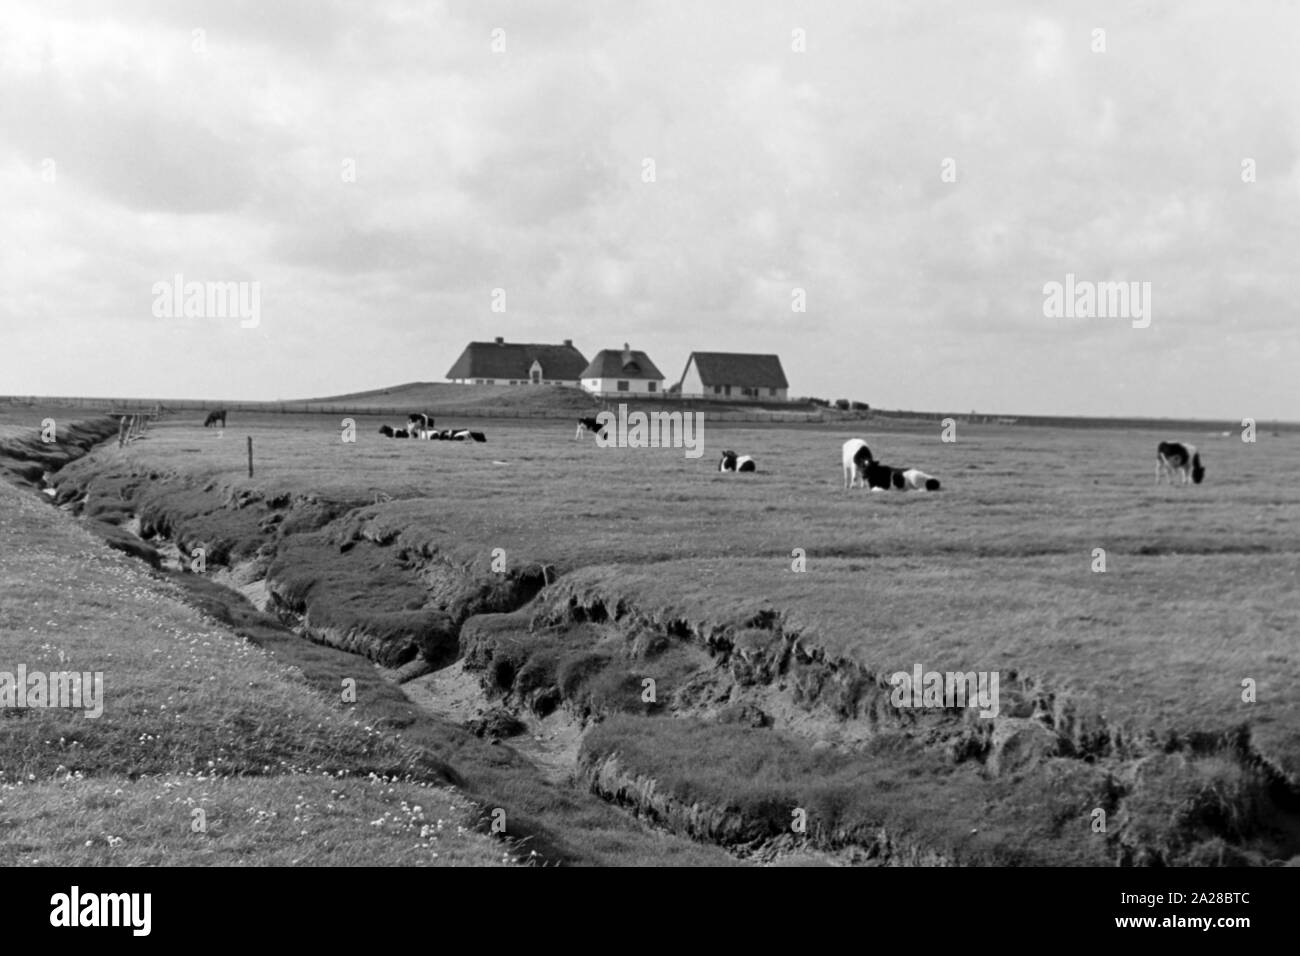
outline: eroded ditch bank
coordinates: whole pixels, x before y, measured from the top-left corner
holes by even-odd
[[[206,572],[176,575],[195,600],[257,642],[314,640],[324,655],[344,654],[319,667],[334,680],[340,669],[372,674],[367,693],[394,710],[389,724],[464,772],[471,795],[537,790],[517,800],[520,832],[559,862],[591,859],[556,829],[592,811],[589,794],[670,832],[763,861],[812,850],[851,863],[908,865],[1025,864],[1269,864],[1299,853],[1296,787],[1251,749],[1248,732],[1163,740],[1127,736],[1040,685],[1009,675],[1001,718],[984,722],[963,711],[901,711],[890,704],[887,679],[850,660],[829,658],[788,627],[777,609],[737,619],[705,614],[690,620],[634,603],[582,569],[532,565],[494,574],[478,551],[411,524],[412,502],[323,499],[308,493],[266,492],[139,467],[126,456],[78,462],[59,474],[56,502],[187,568],[200,559]],[[408,685],[423,711],[351,655],[363,655]],[[494,744],[564,734],[568,742],[551,750]],[[573,803],[567,818],[547,817],[542,808],[555,799]],[[242,603],[228,587],[259,593],[264,614]],[[446,702],[453,665],[460,699],[453,709]],[[1107,817],[1104,833],[1088,825],[1098,809]],[[571,759],[572,788],[555,769]]]

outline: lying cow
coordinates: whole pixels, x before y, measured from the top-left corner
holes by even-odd
[[[900,490],[940,491],[940,480],[918,469],[893,467],[875,460],[868,446],[862,439],[852,439],[845,442],[843,448],[843,474],[846,490],[859,483],[873,491]]]
[[[385,424],[378,429],[379,433],[390,438],[407,438],[412,437],[408,429],[401,428],[395,429],[390,426]]]
[[[446,429],[439,431],[429,431],[426,436],[429,440],[448,441],[465,441],[470,440],[481,443],[486,442],[485,433],[463,429]]]
[[[895,470],[893,487],[898,490],[940,491],[940,481],[927,473],[914,468]]]
[[[872,491],[887,491],[891,489],[903,490],[905,486],[903,475],[904,470],[875,461],[866,461],[861,469],[862,477],[866,486]]]
[[[1181,484],[1186,484],[1190,481],[1200,485],[1206,472],[1196,446],[1177,442],[1160,441],[1157,451],[1158,457],[1156,476],[1156,485],[1160,483],[1162,476],[1168,476],[1170,484],[1174,484],[1174,476],[1177,472],[1181,477]]]
[[[723,451],[719,465],[718,472],[756,472],[756,463],[752,457],[747,455],[739,456],[734,451],[729,450]]]
[[[577,427],[575,433],[575,440],[581,439],[587,431],[601,436],[605,431],[606,426],[601,423],[594,417],[582,417],[577,420]]]

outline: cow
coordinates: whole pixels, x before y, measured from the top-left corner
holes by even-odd
[[[217,409],[209,412],[204,422],[204,427],[216,426],[223,429],[226,425],[226,409]]]
[[[1174,476],[1177,472],[1181,477],[1181,484],[1193,483],[1200,484],[1204,478],[1205,470],[1198,452],[1196,446],[1178,442],[1161,441],[1158,445],[1157,454],[1156,484],[1159,485],[1162,476],[1168,475],[1170,484],[1174,484]]]
[[[414,437],[426,438],[428,433],[433,427],[435,420],[433,416],[427,413],[410,413],[408,417],[407,431]]]
[[[581,439],[587,431],[600,435],[604,434],[606,426],[601,423],[594,417],[582,417],[577,420],[577,427],[575,433],[575,440]]]
[[[486,442],[486,437],[484,433],[465,429],[445,429],[443,430],[431,430],[422,436],[429,440],[440,441],[471,441],[482,443]]]
[[[849,489],[861,481],[865,486],[866,472],[866,466],[874,460],[871,452],[865,441],[858,439],[850,439],[844,443],[842,451],[844,489]]]
[[[861,466],[860,470],[863,482],[872,492],[894,489],[903,490],[905,483],[903,476],[904,470],[872,460],[866,460]]]
[[[390,438],[407,438],[412,437],[408,429],[402,428],[395,429],[390,426],[385,424],[378,429],[379,433]]]
[[[894,482],[894,488],[901,490],[910,490],[939,491],[941,487],[939,480],[918,469],[910,468],[896,471]]]
[[[719,472],[756,472],[756,463],[752,457],[747,455],[739,456],[733,451],[727,450],[722,452],[722,456],[718,468]]]

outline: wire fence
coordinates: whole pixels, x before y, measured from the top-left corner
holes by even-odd
[[[118,399],[95,397],[0,396],[0,404],[100,409],[119,415],[138,411],[166,415],[187,411],[206,411],[217,408],[265,414],[323,414],[345,416],[373,416],[405,419],[413,410],[447,418],[572,420],[582,415],[595,415],[595,410],[572,410],[439,405],[432,404],[415,409],[412,405],[384,406],[310,402],[269,402],[175,399]],[[961,423],[1010,427],[1133,428],[1202,429],[1229,430],[1242,428],[1240,421],[1181,419],[1121,418],[1094,418],[1028,415],[1008,416],[970,412],[943,412],[878,409],[847,411],[831,408],[801,412],[764,409],[742,410],[713,408],[707,400],[684,399],[654,407],[651,403],[632,402],[637,410],[700,411],[707,421],[750,423],[830,423],[884,419],[909,420],[940,423],[949,418]],[[1300,431],[1300,423],[1267,421],[1260,423],[1260,429]]]
[[[274,402],[135,399],[114,399],[91,397],[0,396],[0,401],[15,405],[32,405],[94,409],[116,414],[127,414],[133,411],[154,412],[164,415],[187,411],[199,412],[219,408],[232,412],[239,411],[264,414],[318,414],[348,416],[398,417],[403,421],[413,410],[413,405],[385,406],[306,402]],[[595,414],[595,410],[572,410],[492,407],[488,406],[453,406],[430,404],[420,406],[418,411],[427,412],[436,417],[461,418],[572,420],[583,414]],[[673,411],[701,411],[708,421],[764,423],[802,423],[827,421],[827,416],[821,412],[789,412],[766,410],[720,410],[709,408],[705,402],[673,403]]]

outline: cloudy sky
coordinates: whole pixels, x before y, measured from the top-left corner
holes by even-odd
[[[1300,6],[1278,2],[1087,3],[647,0],[376,2],[117,0],[113,2],[7,2],[0,37],[0,393],[295,399],[442,378],[468,340],[574,341],[586,354],[632,342],[676,380],[691,349],[779,352],[796,395],[859,399],[880,407],[967,411],[1300,419],[1297,253],[1300,249]],[[1150,282],[1150,326],[1120,316],[1045,316],[1045,284]],[[257,325],[227,315],[163,315],[155,284],[188,281],[257,283]],[[493,312],[493,289],[505,289],[505,312]]]

